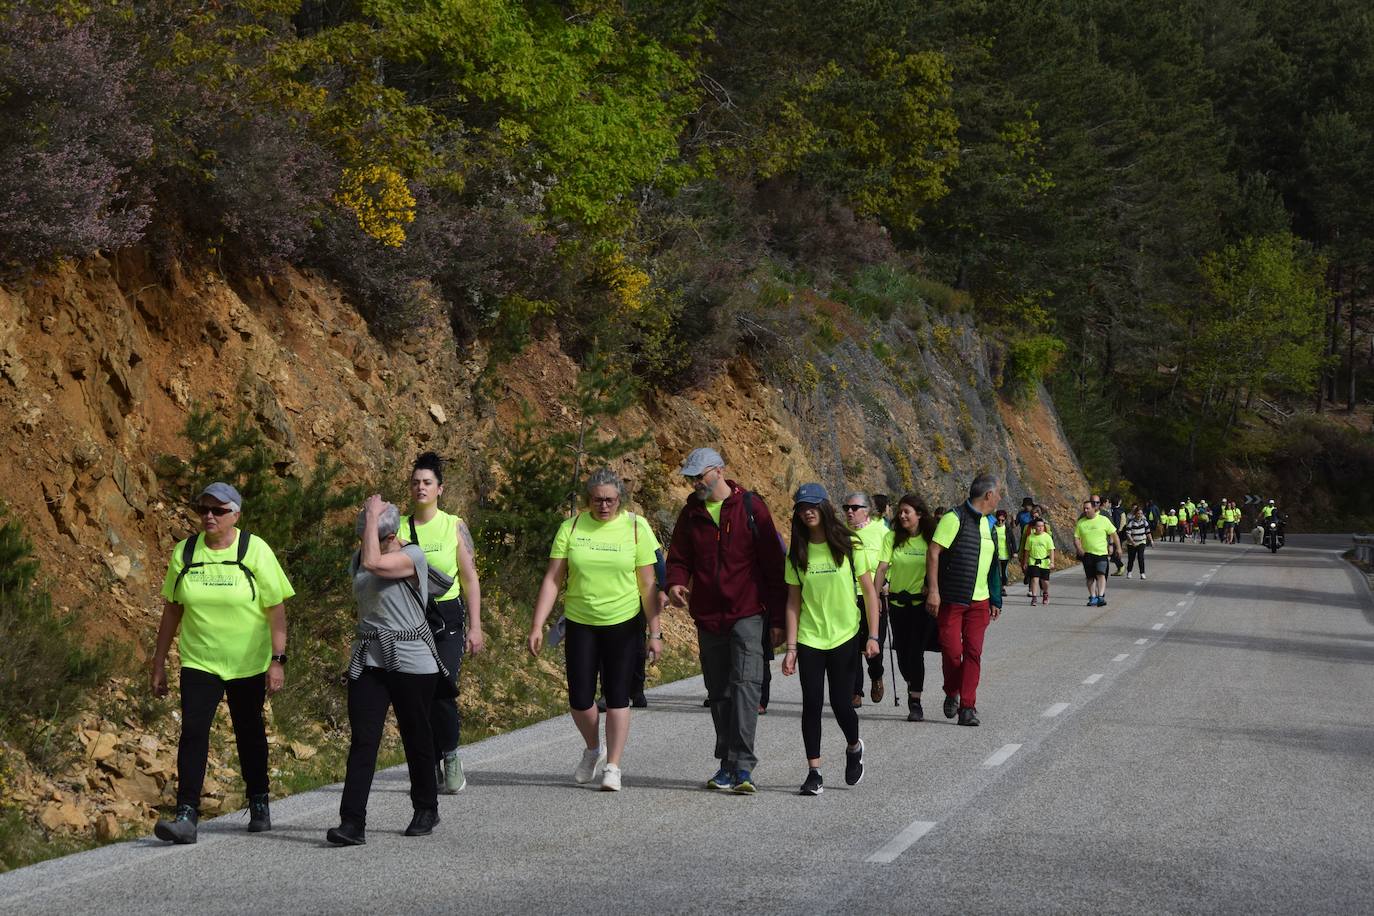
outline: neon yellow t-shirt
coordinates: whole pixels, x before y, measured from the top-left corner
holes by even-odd
[[[986,518],[982,518],[979,525],[980,539],[979,557],[975,583],[971,601],[987,600],[990,596],[987,581],[987,577],[995,551],[994,543]],[[958,534],[960,522],[959,514],[952,510],[942,516],[937,526],[933,540],[943,548],[948,548],[954,541]]]
[[[462,518],[439,510],[427,523],[416,523],[416,537],[428,564],[453,578],[454,582],[452,588],[436,600],[452,600],[461,596],[462,588],[458,573],[457,545]],[[401,516],[399,535],[409,541],[409,526],[412,516]]]
[[[837,566],[834,561],[828,544],[808,543],[808,568],[800,573],[790,561],[785,564],[785,583],[802,588],[797,637],[798,643],[816,649],[829,650],[854,639],[861,617],[853,596],[854,580],[871,571],[865,552],[855,541],[853,572],[847,557]]]
[[[1051,554],[1055,547],[1053,537],[1048,533],[1041,534],[1033,532],[1026,537],[1025,546],[1028,565],[1040,567],[1048,567]]]
[[[886,574],[890,592],[918,594],[924,592],[927,567],[928,543],[919,534],[910,536],[899,546],[894,546],[895,534],[889,531],[884,539],[880,561],[889,565]]]
[[[1261,511],[1261,516],[1267,520],[1275,511],[1275,506],[1265,505]]]
[[[1078,520],[1074,530],[1074,536],[1082,545],[1084,553],[1101,556],[1107,555],[1110,535],[1116,532],[1116,528],[1108,517],[1099,514],[1092,518],[1083,518]]]
[[[715,524],[718,528],[720,524],[721,509],[724,501],[716,500],[707,500],[705,503],[705,508]]]
[[[875,571],[883,550],[883,544],[890,530],[884,525],[871,520],[864,528],[855,532],[860,544],[860,549],[864,552],[867,568],[871,571]],[[862,588],[855,583],[855,597],[862,595]]]
[[[229,547],[216,551],[205,546],[203,535],[198,535],[192,562],[209,564],[189,569],[173,593],[173,586],[183,567],[184,540],[174,545],[161,592],[165,600],[181,605],[184,611],[181,623],[179,647],[182,665],[230,680],[262,674],[268,668],[272,652],[270,626],[265,610],[296,594],[270,547],[260,537],[252,536],[243,562],[253,573],[252,587],[243,570],[236,565],[239,532]]]
[[[1007,541],[1007,534],[1005,525],[1001,525],[996,527],[997,551],[998,560],[1010,560]]]
[[[659,543],[651,528],[642,516],[623,511],[607,522],[598,522],[590,512],[584,511],[562,523],[555,537],[549,557],[568,560],[567,585],[564,596],[566,618],[584,625],[607,626],[624,622],[639,614],[640,604],[637,569],[654,565]]]

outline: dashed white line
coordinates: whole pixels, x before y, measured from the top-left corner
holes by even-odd
[[[992,767],[999,766],[1011,757],[1022,746],[1019,744],[1006,744],[983,762],[983,767]]]
[[[1205,580],[1206,579],[1195,582],[1195,587],[1200,587],[1204,585],[1205,581]]]
[[[937,825],[938,822],[915,820],[866,859],[869,863],[888,864],[895,860],[903,852]]]
[[[1096,683],[1104,676],[1100,672],[1095,674],[1091,675],[1081,683],[1085,685],[1091,685]]]
[[[1061,702],[1051,705],[1042,715],[1042,717],[1051,718],[1057,716],[1069,708],[1069,704]]]
[[[1185,601],[1181,601],[1177,602],[1176,607],[1183,607],[1188,603]]]
[[[1116,655],[1113,661],[1118,663],[1124,661],[1129,657],[1129,653],[1123,653]]]
[[[1164,625],[1163,623],[1157,623],[1152,626],[1152,630],[1158,631],[1163,629]]]
[[[1171,612],[1166,612],[1166,616],[1168,617],[1172,617],[1176,616],[1177,612],[1175,611],[1169,611]]]
[[[1145,645],[1150,641],[1146,638],[1140,638],[1135,641],[1135,645]]]
[[[1191,591],[1185,594],[1187,595],[1184,597],[1194,597],[1196,593],[1192,591]]]

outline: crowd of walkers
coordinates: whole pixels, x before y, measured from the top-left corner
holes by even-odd
[[[844,739],[843,782],[855,787],[865,776],[865,749],[858,712],[866,696],[876,704],[885,697],[883,653],[887,648],[907,686],[907,721],[924,720],[925,652],[940,652],[943,715],[963,726],[979,726],[977,699],[986,629],[1000,616],[1013,558],[1018,560],[1031,606],[1048,604],[1057,548],[1047,512],[1028,497],[1014,516],[1000,507],[1001,481],[979,474],[961,505],[931,510],[916,495],[901,496],[889,521],[885,498],[851,491],[836,508],[819,482],[797,487],[784,538],[763,499],[731,478],[718,451],[699,447],[679,469],[692,488],[664,549],[648,521],[629,510],[624,482],[606,467],[586,479],[583,508],[558,527],[533,612],[526,648],[538,657],[560,597],[568,704],[584,747],[572,779],[619,792],[632,706],[644,706],[644,666],[662,655],[661,613],[669,606],[686,609],[696,626],[701,668],[714,730],[715,772],[704,782],[707,790],[754,794],[755,740],[774,649],[782,646],[781,674],[800,678],[803,796],[824,792],[822,719],[827,704]],[[438,795],[461,792],[459,688],[462,658],[483,651],[481,595],[471,535],[463,519],[438,508],[444,491],[442,461],[426,452],[412,465],[408,513],[374,494],[355,519],[358,547],[349,566],[357,618],[346,678],[351,736],[337,826],[326,833],[332,845],[358,845],[366,842],[367,804],[388,708],[394,712],[409,771],[413,815],[405,835],[426,835],[439,823]],[[265,698],[284,687],[287,658],[285,601],[295,594],[269,544],[238,528],[244,501],[233,485],[217,481],[204,489],[193,503],[203,531],[174,546],[163,583],[164,606],[152,662],[151,688],[167,693],[166,657],[179,632],[181,729],[175,814],[155,826],[159,839],[195,843],[211,725],[221,699],[226,697],[247,792],[250,832],[270,830],[268,747],[263,713]],[[1241,517],[1233,502],[1131,507],[1094,495],[1084,502],[1071,536],[1093,606],[1105,606],[1110,565],[1144,579],[1146,548],[1156,539],[1205,538],[1208,524],[1223,541],[1233,542]]]

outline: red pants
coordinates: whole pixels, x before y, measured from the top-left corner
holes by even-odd
[[[960,708],[976,706],[976,693],[981,673],[981,657],[985,633],[990,621],[990,602],[985,599],[967,604],[940,603],[937,621],[944,679],[944,691],[947,696],[958,696]]]

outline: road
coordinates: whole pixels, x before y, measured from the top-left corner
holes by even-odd
[[[939,715],[939,667],[927,676],[927,722],[911,725],[890,702],[861,711],[870,769],[860,786],[844,787],[839,729],[825,720],[827,792],[816,799],[794,794],[803,774],[796,679],[775,679],[775,703],[760,725],[758,796],[708,794],[701,786],[712,771],[710,725],[698,679],[653,690],[650,710],[636,712],[620,795],[577,788],[569,778],[581,748],[567,716],[465,748],[470,787],[440,803],[443,821],[432,838],[401,837],[409,815],[404,770],[387,771],[375,785],[366,847],[335,850],[322,837],[336,821],[337,786],[274,802],[274,832],[250,837],[239,815],[206,822],[196,847],[166,847],[151,839],[124,843],[0,875],[0,913],[143,912],[226,913],[571,912],[1005,913],[1353,913],[1374,911],[1374,611],[1367,585],[1330,551],[1290,548],[1272,557],[1257,548],[1186,544],[1153,548],[1148,582],[1112,578],[1107,608],[1087,608],[1075,572],[1056,574],[1052,606],[1032,609],[1016,592],[988,635],[978,729],[956,727]]]

